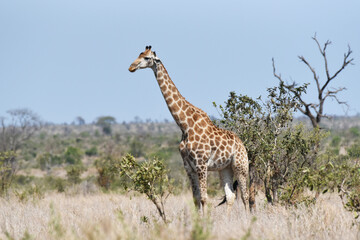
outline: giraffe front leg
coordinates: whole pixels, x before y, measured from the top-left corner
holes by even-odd
[[[184,167],[189,179],[191,185],[193,196],[194,203],[195,205],[198,210],[201,208],[201,197],[199,185],[198,176],[197,174],[191,166],[189,160],[190,162],[189,158],[185,157],[184,157],[183,161],[184,163]]]
[[[197,165],[197,173],[199,181],[200,191],[200,195],[201,211],[203,216],[205,216],[207,212],[206,206],[207,198],[207,169],[206,165]]]

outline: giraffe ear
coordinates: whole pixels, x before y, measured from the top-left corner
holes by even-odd
[[[153,47],[149,45],[148,48],[149,50]]]
[[[154,51],[153,53],[156,58],[156,52]]]
[[[148,46],[146,46],[145,49],[146,51],[148,48]]]

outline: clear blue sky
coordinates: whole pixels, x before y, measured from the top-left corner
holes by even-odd
[[[348,67],[333,83],[332,87],[345,86],[348,90],[339,96],[350,104],[349,116],[360,112],[360,0],[280,1],[276,0],[252,1],[132,1],[107,0],[103,1],[83,0],[40,1],[0,0],[0,115],[6,115],[7,110],[17,108],[29,108],[40,115],[44,120],[56,123],[70,122],[80,115],[89,123],[102,114],[114,116],[119,122],[131,120],[136,116],[161,120],[171,118],[151,69],[130,73],[127,69],[146,45],[152,45],[180,91],[187,100],[206,111],[210,115],[218,116],[217,110],[212,106],[212,102],[223,103],[231,90],[254,97],[266,94],[266,88],[278,83],[272,75],[271,58],[275,58],[277,69],[285,79],[301,82],[313,82],[312,75],[296,56],[303,55],[320,74],[322,81],[324,76],[322,59],[314,42],[311,38],[315,33],[322,44],[329,38],[333,44],[328,47],[328,55],[331,73],[340,66],[348,44],[353,48],[354,65]],[[344,111],[334,102],[329,101],[325,107],[326,113],[343,115]],[[314,91],[309,91],[309,99],[315,96]]]

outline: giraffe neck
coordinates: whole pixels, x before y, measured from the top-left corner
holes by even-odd
[[[153,69],[156,78],[159,85],[161,91],[169,109],[169,110],[178,126],[180,127],[183,132],[186,131],[187,126],[186,125],[186,116],[182,110],[189,106],[185,105],[190,105],[180,93],[171,79],[168,74],[165,68],[159,59],[155,63],[152,69]]]

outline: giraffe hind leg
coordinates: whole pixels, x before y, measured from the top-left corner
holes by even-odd
[[[249,193],[247,188],[248,170],[248,164],[247,157],[245,156],[241,156],[234,159],[233,164],[233,168],[235,176],[236,179],[239,185],[241,196],[244,206],[246,210],[249,209]]]
[[[226,202],[227,206],[227,213],[229,214],[236,197],[236,194],[234,193],[233,178],[234,174],[233,171],[230,166],[220,171],[219,172],[220,177],[222,185],[222,186],[224,189],[225,195],[222,202],[217,206],[221,205]]]

